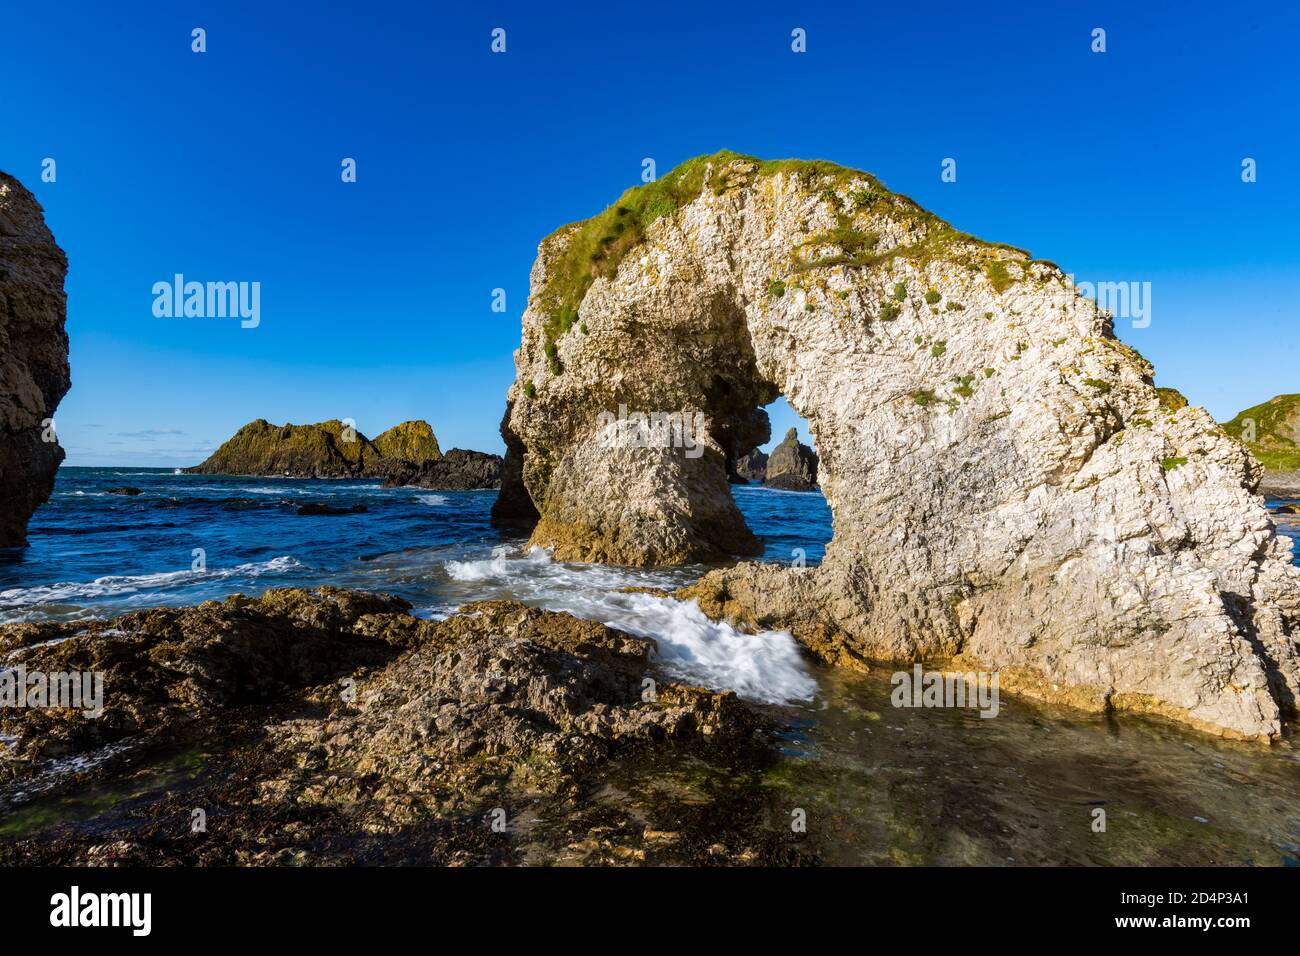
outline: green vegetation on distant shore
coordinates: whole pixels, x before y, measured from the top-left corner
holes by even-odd
[[[372,441],[350,423],[335,419],[319,423],[299,425],[273,425],[262,418],[244,426],[202,464],[185,470],[192,473],[247,475],[289,475],[303,477],[347,477],[386,476],[393,462],[401,460],[418,462],[441,458],[441,452],[431,427],[424,421],[409,421],[388,430]]]
[[[1243,411],[1222,426],[1229,435],[1243,442],[1263,465],[1271,471],[1300,471],[1300,394],[1283,394]]]

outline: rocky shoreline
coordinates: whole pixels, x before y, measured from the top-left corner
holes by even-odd
[[[769,721],[734,695],[685,686],[655,672],[650,642],[593,622],[504,601],[474,603],[444,621],[419,620],[399,598],[322,587],[313,591],[275,589],[256,599],[239,596],[190,608],[147,610],[93,623],[0,626],[0,652],[32,673],[95,672],[103,675],[102,715],[93,718],[68,708],[0,712],[0,733],[11,741],[0,767],[0,803],[13,821],[31,801],[111,790],[108,805],[91,826],[68,825],[38,838],[12,832],[0,852],[2,864],[174,864],[610,862],[793,862],[800,850],[772,832],[709,819],[646,821],[641,812],[616,811],[592,798],[604,770],[621,760],[716,759],[731,769],[770,762]],[[520,831],[542,810],[559,824],[534,838]]]
[[[274,425],[260,419],[243,427],[202,464],[185,469],[185,473],[245,477],[284,477],[306,479],[338,479],[383,478],[385,487],[412,486],[435,490],[466,490],[499,488],[502,457],[458,448],[443,454],[427,421],[408,421],[370,439],[339,419],[308,425]]]

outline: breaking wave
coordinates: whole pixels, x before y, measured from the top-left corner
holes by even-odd
[[[522,556],[512,557],[502,551],[489,559],[445,562],[446,575],[472,593],[475,599],[508,598],[592,620],[656,641],[658,665],[672,677],[718,690],[732,690],[745,699],[772,704],[811,700],[817,687],[792,636],[786,631],[740,632],[729,623],[709,620],[696,603],[656,594],[627,592],[628,587],[674,588],[694,578],[689,572],[651,571],[556,562],[543,549],[534,547]]]

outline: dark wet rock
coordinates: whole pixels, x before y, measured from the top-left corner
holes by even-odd
[[[108,489],[108,494],[124,496],[137,496],[143,493],[141,489],[130,486],[124,486],[115,488]]]
[[[539,513],[526,488],[523,476],[523,464],[525,456],[525,446],[508,425],[514,408],[513,400],[507,399],[505,415],[500,427],[500,434],[506,446],[506,453],[502,463],[500,489],[491,511],[492,523],[500,527],[531,531],[538,521]]]
[[[461,490],[494,489],[500,487],[503,459],[498,455],[456,448],[449,451],[439,459],[417,463],[406,461],[401,462],[387,476],[384,487],[412,486],[435,490]]]
[[[312,755],[308,764],[267,785],[268,794],[305,805],[332,804],[364,794],[369,814],[391,822],[409,821],[424,813],[475,805],[481,790],[506,776],[544,791],[571,788],[587,770],[621,751],[679,741],[745,740],[758,725],[753,715],[732,693],[719,694],[666,681],[648,683],[651,643],[600,624],[509,602],[481,602],[434,626],[427,640],[358,688],[356,705],[326,721],[284,724],[273,731],[274,746],[283,753]]]
[[[14,740],[0,783],[0,805],[30,802],[54,761],[80,760],[83,769],[67,778],[80,794],[110,785],[116,793],[138,792],[125,809],[100,814],[93,827],[69,824],[0,846],[0,863],[199,863],[254,865],[336,862],[636,862],[651,861],[770,862],[788,852],[756,812],[751,834],[684,806],[664,814],[672,828],[597,800],[602,776],[623,767],[702,758],[730,767],[760,765],[771,756],[764,719],[733,695],[684,686],[655,673],[651,642],[593,622],[504,601],[476,603],[440,623],[413,618],[401,599],[323,588],[269,591],[257,601],[240,596],[191,608],[144,611],[88,626],[53,624],[0,626],[0,658],[16,651],[29,669],[105,671],[104,715],[92,720],[73,712],[22,710],[0,715],[0,731]],[[563,825],[535,841],[514,821],[542,807]],[[188,823],[194,806],[207,813],[207,833],[191,834]],[[511,835],[494,832],[490,823],[496,812],[509,815]],[[116,745],[131,756],[97,763],[97,757]],[[720,859],[707,851],[720,838],[731,848]]]
[[[1300,515],[1300,504],[1292,503],[1286,503],[1280,505],[1274,509],[1275,513],[1286,515]]]
[[[404,616],[409,605],[400,599],[329,588],[313,590],[272,590],[256,601],[240,595],[188,608],[163,608],[135,612],[107,621],[0,625],[0,656],[10,668],[22,665],[28,674],[102,674],[102,715],[88,718],[81,710],[46,708],[0,708],[0,734],[14,740],[0,766],[0,781],[20,778],[42,768],[46,762],[84,756],[107,745],[132,740],[134,745],[163,739],[186,722],[211,719],[220,711],[249,704],[268,703],[335,676],[387,660],[405,639],[397,627],[376,636],[367,625],[376,614]]]
[[[818,457],[810,448],[798,441],[797,429],[791,427],[781,443],[774,448],[768,459],[765,476],[765,484],[769,487],[791,490],[810,491],[817,487]]]
[[[51,426],[56,407],[69,389],[68,338],[65,331],[66,298],[64,287],[68,261],[44,222],[42,206],[15,178],[0,172],[0,547],[25,545],[28,520],[53,490],[56,470],[65,457]]]
[[[770,478],[764,482],[764,486],[771,489],[778,490],[801,492],[812,492],[817,490],[817,486],[794,474],[784,473]]]
[[[756,482],[763,482],[766,477],[768,462],[768,455],[757,448],[736,460],[730,477],[733,483]]]
[[[321,503],[308,503],[297,507],[297,514],[301,516],[334,516],[364,513],[368,512],[368,507],[364,505],[356,505],[348,507],[339,507]]]

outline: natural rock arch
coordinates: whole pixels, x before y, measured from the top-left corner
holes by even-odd
[[[809,424],[820,454],[820,483],[833,513],[834,537],[819,568],[803,570],[748,564],[710,573],[689,592],[710,612],[761,627],[786,627],[829,660],[908,660],[962,655],[967,665],[998,669],[1004,688],[1081,705],[1158,712],[1221,734],[1271,738],[1293,706],[1300,677],[1294,635],[1300,613],[1300,578],[1254,489],[1259,466],[1199,408],[1168,408],[1152,384],[1152,367],[1113,336],[1109,318],[1076,294],[1057,266],[961,234],[866,174],[823,163],[758,161],[722,153],[692,161],[648,187],[630,191],[600,217],[560,229],[540,245],[503,431],[509,449],[497,517],[535,522],[531,539],[562,558],[634,564],[678,563],[758,552],[728,491],[726,462],[769,438],[763,406],[781,393]],[[626,411],[703,413],[704,448],[638,447],[636,425],[607,419]]]

